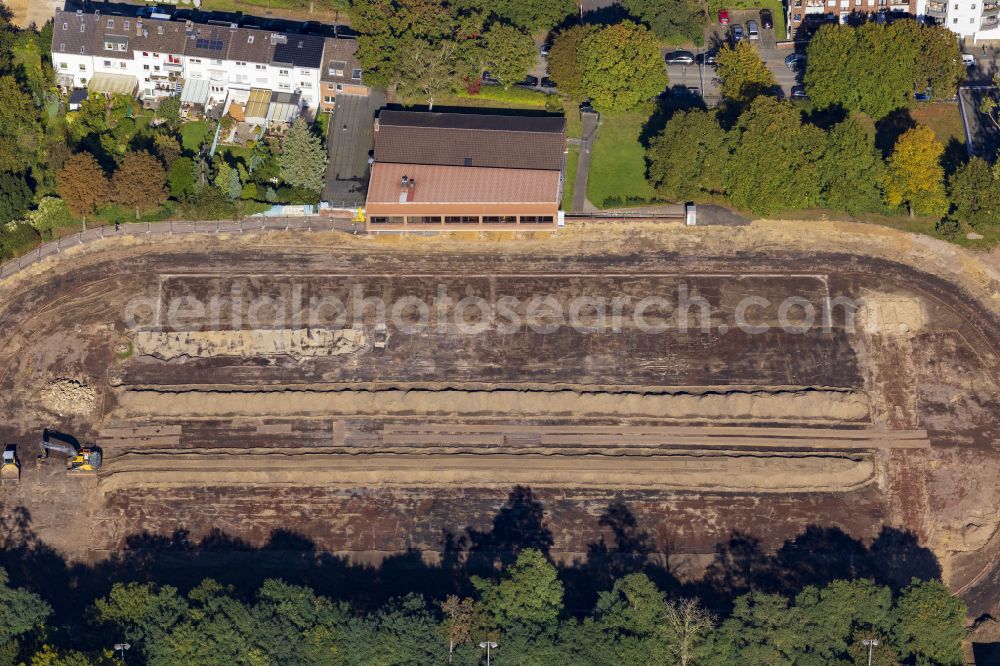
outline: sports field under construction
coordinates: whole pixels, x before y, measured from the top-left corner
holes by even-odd
[[[637,226],[585,227],[530,239],[365,240],[334,234],[182,239],[152,243],[115,240],[67,254],[0,283],[0,401],[5,415],[0,436],[19,445],[23,481],[0,494],[4,512],[26,509],[33,534],[68,556],[92,561],[123,549],[135,534],[221,534],[260,546],[278,529],[302,535],[319,549],[369,562],[410,548],[432,561],[444,548],[441,535],[485,529],[514,486],[529,487],[544,507],[554,556],[572,560],[605,534],[600,518],[611,503],[624,503],[681,575],[695,578],[733,532],[753,535],[768,550],[814,526],[835,527],[868,543],[887,525],[908,532],[936,555],[948,582],[980,613],[996,598],[1000,459],[1000,306],[988,296],[1000,292],[994,273],[971,285],[949,281],[943,252],[886,229],[869,238],[840,229],[836,247],[774,226],[695,230]],[[46,427],[101,448],[105,462],[96,474],[67,473],[58,461],[34,462],[38,439]]]

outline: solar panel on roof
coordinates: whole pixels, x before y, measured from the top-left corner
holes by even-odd
[[[196,39],[196,47],[202,49],[216,51],[221,51],[223,48],[223,41],[219,40],[201,39]]]

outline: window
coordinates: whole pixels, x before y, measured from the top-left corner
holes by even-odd
[[[192,64],[200,64],[201,62],[201,60],[197,58],[192,58],[188,61]]]
[[[163,33],[163,27],[164,26],[161,25],[157,26],[157,30],[158,34],[162,35]]]
[[[953,24],[957,24],[958,23],[958,19],[956,18],[953,19]]]
[[[483,216],[482,219],[483,223],[496,224],[512,224],[517,222],[516,216],[511,215],[507,216]]]
[[[343,91],[343,84],[337,83],[335,86],[336,91]]]
[[[103,62],[105,67],[111,67],[112,64],[110,60],[104,60]]]
[[[346,67],[346,63],[341,61],[330,61],[328,67],[328,73],[330,76],[341,77],[344,75],[344,70]]]
[[[63,70],[68,69],[68,64],[65,62],[60,62],[59,67],[59,68]]]
[[[304,89],[311,89],[312,87],[310,82],[308,82],[302,81],[304,82],[300,82],[300,87]]]
[[[155,70],[153,71],[160,71],[160,69],[161,69],[159,65],[154,65],[153,69]]]
[[[279,82],[278,84],[278,88],[284,90],[290,90],[291,87],[289,82]]]
[[[144,51],[143,54],[142,52],[143,57],[149,57],[149,53]]]
[[[220,93],[224,92],[224,86],[218,85],[213,85],[215,84],[211,85],[211,91],[214,93]]]
[[[352,79],[355,80],[359,80],[361,79],[362,71],[360,68],[356,68],[352,70]]]
[[[403,224],[405,218],[396,216],[374,216],[369,218],[370,223],[375,224]]]
[[[128,20],[124,20],[123,23],[123,27],[125,30],[129,30],[130,28],[130,21]]]
[[[115,45],[114,43],[109,41],[104,41],[104,46],[105,50],[115,50]]]
[[[212,62],[212,64],[217,65],[222,65],[222,60],[220,59],[214,59]]]
[[[407,223],[414,224],[441,224],[441,216],[414,216],[412,217],[407,217]],[[446,218],[447,222],[450,218]]]
[[[238,61],[236,63],[237,66],[242,67],[246,67],[248,63],[244,62]]]
[[[68,30],[68,22],[64,22],[63,25],[63,29],[64,31]]]
[[[148,71],[150,68],[151,67],[147,64],[144,64],[143,67],[143,69]]]
[[[527,223],[536,224],[551,223],[553,220],[552,216],[521,216],[519,221],[523,224]]]
[[[335,102],[335,97],[331,96],[324,96],[323,99],[324,103],[329,104],[334,104]]]
[[[855,6],[861,6],[862,3],[861,0],[855,0]]]
[[[267,66],[262,64],[256,64],[255,66],[258,71],[266,70],[267,68]]]
[[[285,77],[289,76],[289,70],[285,69],[279,69],[279,76],[283,76]]]
[[[81,24],[80,27],[80,32],[83,33],[85,32],[85,24]]]
[[[444,221],[447,224],[479,224],[479,216],[445,216]]]
[[[110,18],[109,18],[107,22],[107,27],[110,28],[114,28],[114,19]]]
[[[118,64],[121,69],[125,69],[126,67],[126,62],[122,61]]]

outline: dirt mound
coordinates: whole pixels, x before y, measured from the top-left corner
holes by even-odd
[[[315,329],[276,329],[269,330],[211,331],[188,331],[174,332],[142,331],[136,334],[134,343],[136,355],[145,355],[167,360],[183,357],[194,358],[204,358],[217,356],[251,358],[259,356],[289,355],[299,357],[333,356],[354,353],[364,348],[366,344],[366,337],[363,331],[352,329],[335,330]]]
[[[61,415],[85,415],[94,411],[97,401],[97,393],[93,388],[80,381],[70,378],[61,378],[54,381],[40,392],[39,398],[43,406]]]

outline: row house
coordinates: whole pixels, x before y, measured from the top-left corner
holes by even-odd
[[[222,25],[148,17],[102,15],[98,9],[92,12],[56,10],[52,43],[53,62],[59,85],[67,90],[86,88],[92,92],[132,94],[149,103],[170,95],[179,95],[183,103],[227,109],[232,105],[248,108],[253,90],[255,100],[264,94],[279,96],[284,104],[293,99],[303,111],[332,110],[339,94],[367,94],[355,56],[356,40],[276,32],[230,24]]]

